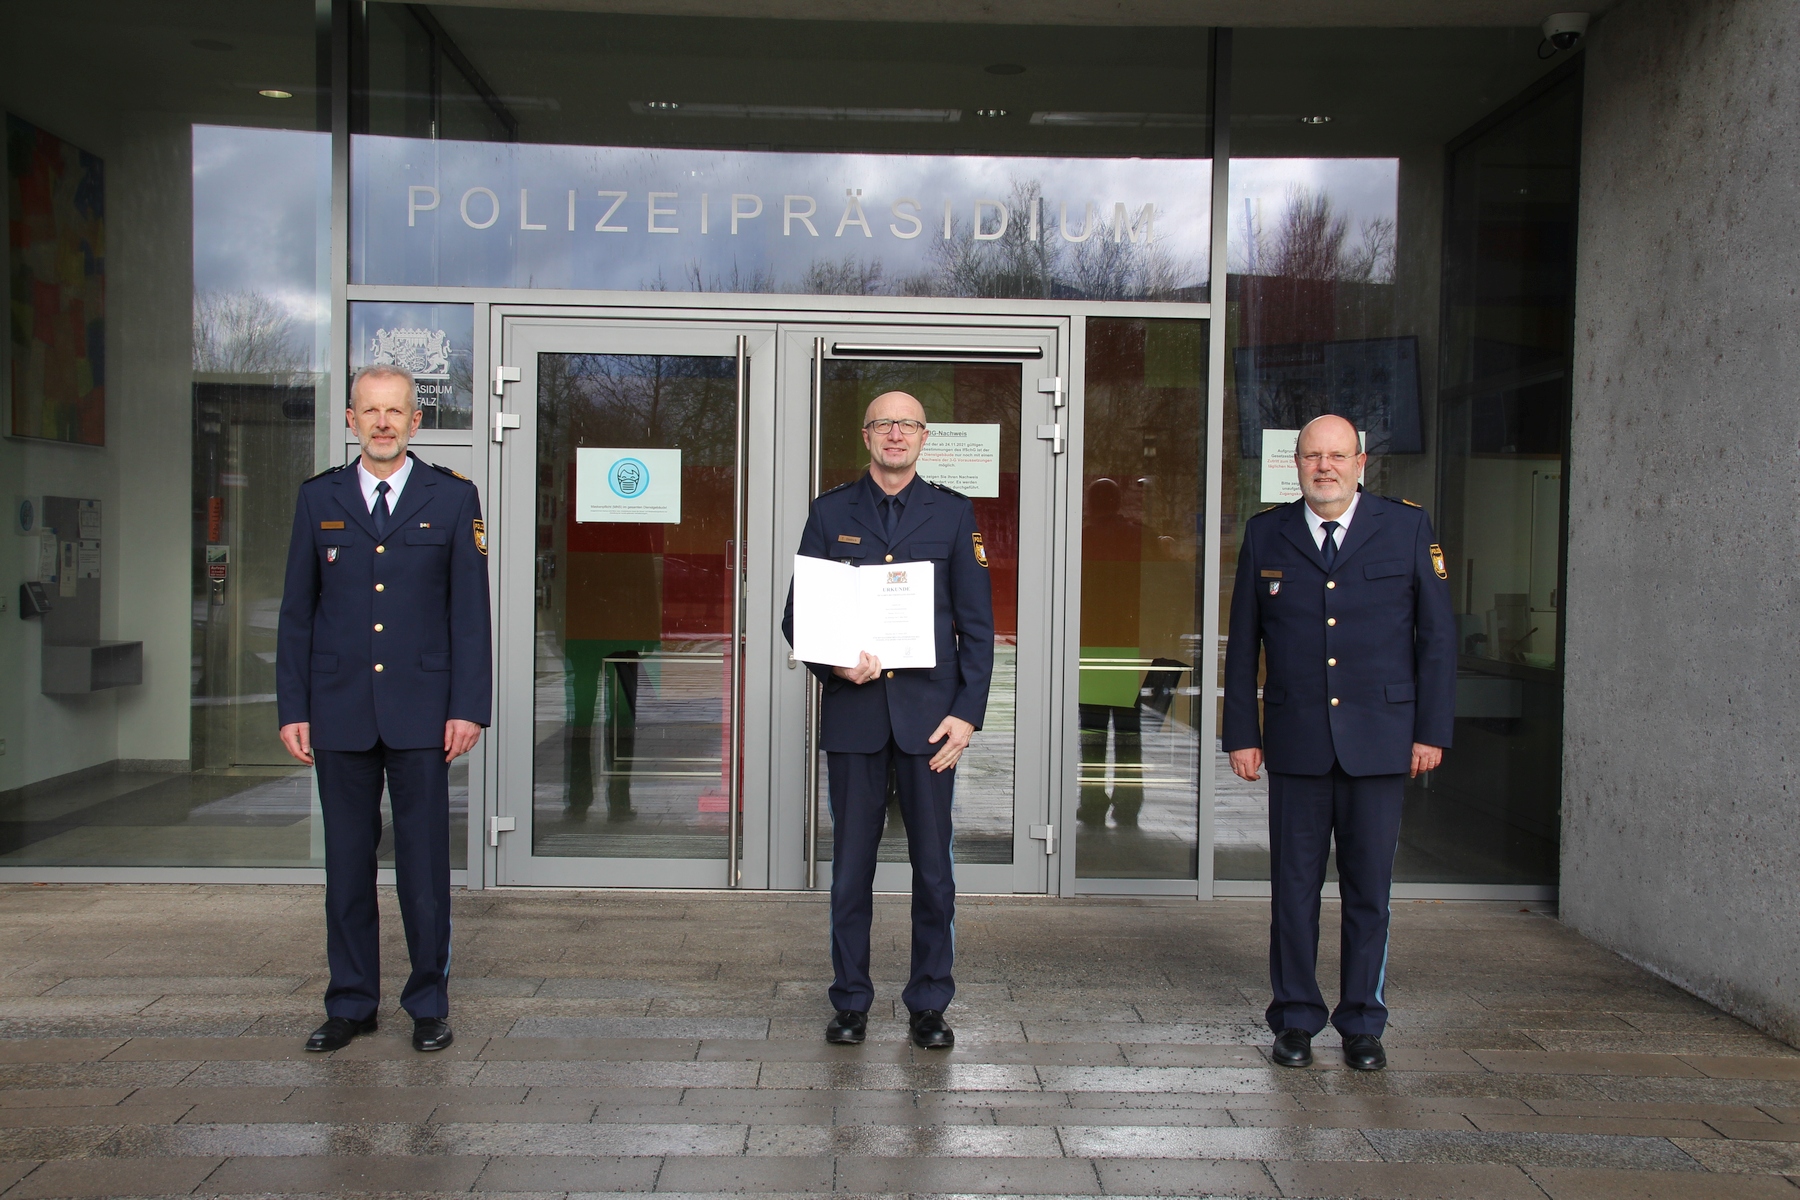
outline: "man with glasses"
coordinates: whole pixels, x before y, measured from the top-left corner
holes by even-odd
[[[1390,890],[1406,780],[1437,767],[1451,742],[1455,696],[1455,631],[1443,554],[1420,505],[1369,495],[1357,485],[1366,461],[1353,425],[1329,414],[1311,421],[1299,434],[1295,455],[1303,499],[1257,514],[1245,527],[1231,607],[1222,740],[1235,775],[1252,782],[1267,765],[1272,892],[1270,1028],[1276,1035],[1271,1058],[1281,1066],[1304,1067],[1312,1062],[1311,1040],[1328,1022],[1316,976],[1321,890],[1334,841],[1342,905],[1340,1000],[1329,1021],[1343,1036],[1346,1065],[1359,1070],[1382,1070]],[[1259,650],[1267,661],[1258,722]]]
[[[813,501],[798,553],[857,565],[926,561],[934,564],[936,666],[924,669],[889,669],[865,650],[855,667],[807,665],[823,683],[821,744],[828,757],[828,785],[833,824],[830,944],[835,978],[829,993],[836,1014],[826,1028],[827,1042],[861,1044],[874,994],[869,968],[874,876],[890,792],[896,793],[906,830],[913,881],[911,975],[903,994],[912,1042],[923,1049],[949,1049],[955,1038],[943,1015],[953,996],[954,910],[951,813],[955,766],[984,718],[993,666],[994,622],[985,551],[969,498],[917,476],[916,464],[929,434],[922,405],[910,394],[889,391],[869,404],[861,434],[872,459],[868,472]],[[782,630],[794,642],[791,588]]]

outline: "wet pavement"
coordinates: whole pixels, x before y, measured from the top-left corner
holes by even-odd
[[[824,1045],[827,911],[819,896],[491,891],[456,895],[452,998],[457,1044],[436,1056],[413,1053],[405,1014],[384,1010],[382,1030],[332,1055],[305,1055],[301,1042],[322,1017],[323,927],[319,888],[267,886],[0,885],[0,1200],[167,1195],[589,1195],[606,1193],[1289,1197],[1712,1200],[1800,1196],[1800,1054],[1578,937],[1541,909],[1507,904],[1397,903],[1389,979],[1389,1071],[1350,1073],[1327,1032],[1311,1070],[1275,1069],[1266,1060],[1266,903],[964,898],[958,912],[957,1050],[930,1054],[909,1047],[898,1001],[908,944],[905,900],[878,902],[875,973],[881,993],[864,1047]],[[384,893],[385,962],[396,984],[405,968],[392,891]],[[1335,906],[1328,905],[1322,978],[1335,980]]]

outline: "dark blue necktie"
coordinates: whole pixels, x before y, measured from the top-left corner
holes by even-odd
[[[1335,535],[1340,526],[1337,521],[1327,521],[1322,523],[1321,527],[1325,536],[1321,548],[1325,564],[1329,573],[1334,567],[1339,548],[1336,540]]]
[[[882,502],[885,535],[891,541],[895,533],[901,513],[903,503],[898,496],[886,497]]]
[[[391,513],[387,498],[391,489],[388,482],[380,481],[376,489],[376,499],[372,514],[378,538],[385,538]]]

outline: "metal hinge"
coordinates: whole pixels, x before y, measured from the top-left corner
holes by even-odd
[[[521,414],[497,411],[493,415],[494,421],[493,440],[498,443],[504,440],[503,434],[506,429],[521,429],[522,418]]]
[[[1062,425],[1058,424],[1040,424],[1036,426],[1036,437],[1041,440],[1050,440],[1053,444],[1053,454],[1062,454],[1064,450]]]
[[[522,368],[496,365],[494,373],[493,393],[496,397],[504,394],[504,384],[508,382],[520,382],[522,378]]]
[[[1059,375],[1045,378],[1040,378],[1037,382],[1037,392],[1053,395],[1053,407],[1059,408],[1063,406],[1064,402],[1063,379]]]
[[[1036,840],[1042,840],[1045,845],[1045,854],[1048,856],[1056,854],[1057,828],[1054,824],[1036,824],[1029,826],[1029,838]]]
[[[487,828],[489,845],[496,848],[499,844],[499,834],[516,831],[516,818],[511,816],[488,816],[487,821]]]

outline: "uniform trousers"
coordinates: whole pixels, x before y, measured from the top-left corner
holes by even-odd
[[[954,769],[938,773],[929,769],[930,756],[904,753],[891,738],[882,750],[869,754],[832,752],[827,755],[829,796],[834,827],[831,896],[831,954],[835,978],[829,994],[835,1009],[868,1012],[875,995],[869,968],[874,876],[888,805],[890,769],[894,775],[912,870],[912,927],[910,980],[901,997],[909,1012],[947,1009],[955,991],[953,976],[955,887],[951,846]]]
[[[1405,775],[1350,776],[1335,762],[1329,774],[1314,776],[1268,773],[1272,893],[1270,969],[1274,997],[1265,1015],[1273,1032],[1295,1027],[1316,1036],[1327,1024],[1327,1009],[1316,978],[1322,888],[1334,839],[1341,900],[1341,957],[1340,1000],[1329,1021],[1342,1035],[1383,1034],[1388,1016],[1383,997],[1389,938],[1389,898],[1406,782]]]
[[[381,799],[384,775],[393,815],[396,886],[412,971],[399,998],[404,1009],[416,1019],[448,1016],[447,977],[451,954],[448,769],[443,748],[395,749],[378,742],[368,751],[314,750],[325,832],[327,941],[330,981],[325,998],[326,1015],[361,1020],[377,1014],[381,999],[377,890],[377,854],[382,831]]]

